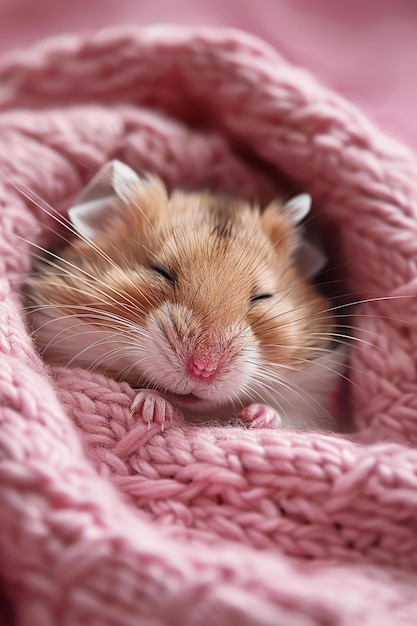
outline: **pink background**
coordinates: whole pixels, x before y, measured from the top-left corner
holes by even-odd
[[[351,369],[364,391],[353,380],[363,440],[397,442],[359,447],[343,438],[317,436],[312,443],[306,436],[257,431],[236,432],[226,429],[168,429],[164,435],[149,435],[146,424],[132,424],[128,397],[115,381],[90,383],[89,375],[65,371],[71,383],[62,380],[61,407],[47,378],[35,372],[33,348],[17,314],[15,301],[2,286],[0,340],[4,348],[0,373],[4,427],[0,432],[8,458],[3,468],[0,512],[2,572],[20,598],[21,624],[53,623],[52,614],[61,616],[57,624],[82,623],[71,616],[94,613],[96,623],[109,624],[118,609],[133,624],[139,597],[159,624],[178,611],[178,623],[207,622],[220,608],[219,624],[231,624],[229,607],[243,615],[241,623],[255,623],[259,615],[265,624],[290,623],[331,623],[416,625],[416,589],[417,537],[415,531],[417,475],[416,432],[416,267],[414,262],[417,236],[414,201],[417,196],[416,161],[361,122],[361,117],[342,101],[328,108],[320,143],[313,144],[316,125],[302,125],[307,151],[300,151],[298,135],[289,124],[293,108],[274,106],[276,93],[289,101],[292,70],[285,67],[276,75],[264,59],[269,81],[264,90],[260,70],[241,79],[246,91],[261,99],[269,96],[274,115],[264,118],[247,106],[241,107],[242,124],[233,126],[241,91],[222,99],[224,88],[205,95],[238,138],[248,130],[274,166],[304,185],[337,222],[354,284],[362,292],[414,296],[406,304],[402,298],[368,303],[358,318],[360,340]],[[288,58],[313,70],[323,81],[356,102],[388,131],[415,146],[415,2],[332,3],[321,0],[282,2],[211,3],[210,10],[182,3],[173,8],[155,0],[150,7],[124,0],[89,2],[0,0],[0,46],[5,50],[30,43],[49,34],[135,21],[143,25],[157,21],[234,25],[252,31],[277,46]],[[64,145],[76,154],[88,144],[80,129],[91,128],[92,159],[101,162],[118,147],[126,126],[116,123],[125,115],[132,133],[141,129],[140,111],[136,126],[117,106],[98,110],[65,111],[65,104],[80,85],[79,73],[64,81],[59,70],[53,82],[44,81],[47,107],[51,91],[64,109],[53,120],[38,94],[39,118],[33,112],[13,113],[8,120],[16,125],[18,151],[10,149],[7,135],[1,155],[11,172],[17,171],[27,185],[35,179],[42,196],[57,206],[80,188],[80,179],[60,151]],[[149,518],[133,517],[84,461],[76,433],[63,411],[65,403],[76,411],[76,422],[95,447],[97,463],[119,466],[120,456],[126,459],[116,486],[133,485],[139,507],[148,506]],[[8,271],[20,271],[25,260],[11,233],[33,236],[36,216],[9,185],[3,195],[1,244]],[[23,67],[29,80],[22,85],[5,66],[0,103],[21,103],[32,94],[37,57]],[[323,99],[321,89],[305,80],[297,80],[298,125],[314,118],[308,104]],[[195,63],[189,49],[173,43],[170,52],[189,69],[191,85],[204,84],[210,67]],[[196,174],[204,170],[193,146],[175,131],[181,157]],[[156,46],[143,68],[150,90],[160,51]],[[220,54],[220,87],[231,84],[230,66]],[[99,77],[106,93],[113,96],[117,75]],[[142,458],[144,480],[124,481]],[[84,66],[85,85],[96,76],[97,64]],[[169,123],[160,135],[160,146],[171,144]],[[273,558],[277,548],[302,559]],[[146,139],[133,145],[146,156],[150,151]],[[137,87],[136,76],[130,73],[125,88]],[[199,522],[208,519],[207,545]],[[177,485],[165,480],[167,472],[179,477]],[[343,133],[333,133],[336,119]],[[122,145],[130,149],[126,132]],[[42,141],[49,128],[50,143]],[[185,129],[193,137],[199,129]]]
[[[326,84],[357,104],[386,131],[412,147],[417,148],[417,82],[415,78],[417,59],[417,1],[409,0],[352,0],[345,2],[338,0],[209,0],[197,2],[193,0],[63,0],[0,0],[0,52],[29,45],[44,37],[66,32],[80,32],[117,24],[134,23],[143,26],[156,23],[174,23],[190,25],[233,26],[250,32],[270,42],[290,60],[309,69]]]

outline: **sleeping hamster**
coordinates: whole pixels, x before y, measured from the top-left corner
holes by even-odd
[[[76,234],[58,254],[45,257],[28,283],[27,300],[36,343],[47,363],[95,370],[129,383],[138,390],[131,409],[149,423],[156,420],[162,426],[177,413],[196,421],[237,417],[253,426],[283,426],[297,428],[328,428],[333,426],[328,404],[343,362],[342,352],[332,349],[333,319],[328,303],[302,274],[295,260],[300,238],[298,223],[309,210],[310,198],[305,193],[284,204],[275,201],[263,211],[240,200],[203,193],[187,193],[176,191],[169,195],[162,182],[154,177],[140,178],[130,172],[114,179],[118,202],[93,201],[86,207],[80,204],[69,212]]]

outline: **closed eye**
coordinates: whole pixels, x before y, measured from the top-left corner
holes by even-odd
[[[152,265],[151,268],[153,271],[157,273],[170,283],[173,284],[175,283],[175,277],[173,273],[169,270],[161,266],[157,265]]]
[[[255,304],[259,302],[273,297],[273,294],[267,293],[262,293],[251,297],[250,302],[252,303],[250,304]]]

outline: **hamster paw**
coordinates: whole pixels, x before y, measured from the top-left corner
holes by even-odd
[[[241,421],[250,426],[250,428],[280,428],[282,424],[281,417],[274,408],[264,404],[251,404],[239,413],[238,417]]]
[[[131,404],[130,411],[133,414],[140,414],[142,418],[148,425],[148,431],[152,422],[160,425],[163,433],[167,421],[172,422],[175,412],[175,411],[172,405],[156,391],[145,389],[137,390],[137,394]]]

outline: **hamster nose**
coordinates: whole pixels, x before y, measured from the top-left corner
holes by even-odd
[[[203,357],[199,355],[195,354],[190,357],[188,364],[188,373],[192,375],[192,376],[204,378],[206,379],[214,377],[217,371],[219,366],[219,362],[217,359],[208,357]]]

